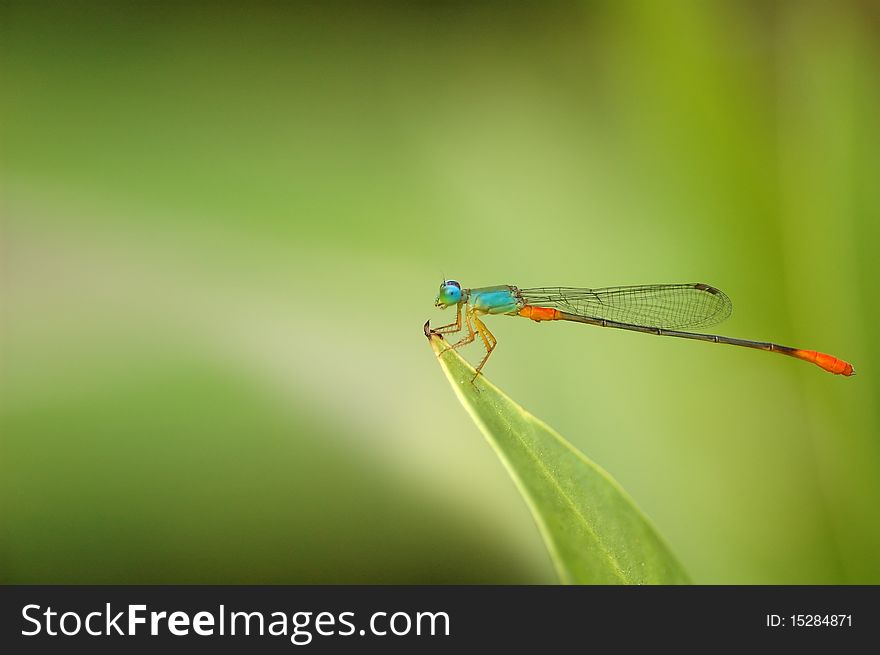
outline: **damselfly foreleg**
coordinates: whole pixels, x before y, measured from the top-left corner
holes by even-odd
[[[472,343],[475,340],[476,332],[471,321],[472,313],[470,309],[465,309],[465,323],[468,334],[463,337],[459,340],[443,349],[438,355],[438,357],[450,349],[457,349],[462,346]],[[457,330],[450,329],[446,330],[447,335],[461,331],[461,304],[458,307],[458,315],[456,323],[443,327],[451,328],[457,325]],[[443,328],[433,331],[437,334]]]
[[[452,323],[432,330],[430,331],[436,334],[451,334],[459,332],[462,330],[462,311],[461,304],[457,304],[457,309],[456,320]]]

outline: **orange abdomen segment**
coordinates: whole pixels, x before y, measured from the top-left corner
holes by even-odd
[[[518,315],[528,318],[535,321],[539,321],[560,320],[560,313],[558,309],[526,305],[519,310]]]
[[[829,372],[846,376],[851,376],[854,372],[852,365],[831,355],[815,351],[801,350],[797,350],[792,354],[796,357],[815,364]]]

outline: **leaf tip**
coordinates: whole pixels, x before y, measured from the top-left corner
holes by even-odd
[[[428,340],[430,345],[437,355],[439,355],[448,348],[442,347],[445,342],[444,337],[430,328],[430,319],[424,324],[423,328],[425,336]]]

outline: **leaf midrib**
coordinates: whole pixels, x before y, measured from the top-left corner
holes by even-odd
[[[610,550],[603,540],[583,514],[568,492],[561,485],[558,480],[540,459],[534,449],[519,435],[509,427],[509,423],[505,420],[508,427],[508,432],[514,434],[530,457],[538,466],[547,479],[551,481],[554,488],[576,515],[598,546],[600,551],[605,557],[621,581],[628,584],[632,584],[632,580],[627,577],[619,561]],[[526,415],[531,427],[533,418],[531,415]]]

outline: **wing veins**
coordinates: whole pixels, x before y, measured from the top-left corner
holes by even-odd
[[[549,287],[520,289],[519,293],[525,303],[531,305],[557,308],[565,312],[597,319],[609,320],[641,326],[669,329],[685,329],[711,326],[725,320],[732,312],[732,302],[722,291],[709,285],[698,283],[686,284],[643,285],[599,288]]]

